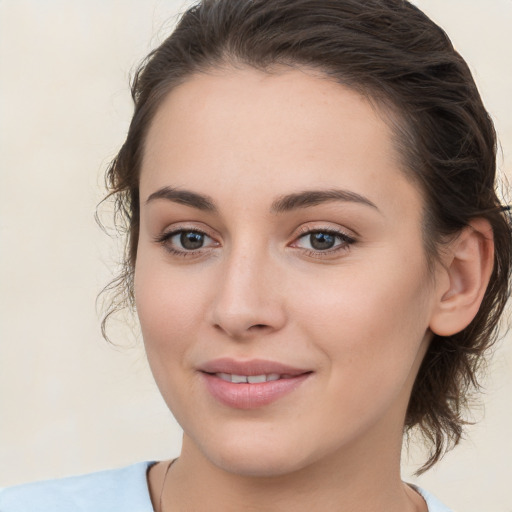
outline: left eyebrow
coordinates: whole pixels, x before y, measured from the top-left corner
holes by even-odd
[[[271,213],[283,213],[298,209],[306,208],[314,206],[327,202],[337,201],[357,203],[373,208],[380,212],[377,206],[367,198],[357,193],[345,190],[334,189],[328,190],[304,191],[283,196],[274,201],[271,207]]]

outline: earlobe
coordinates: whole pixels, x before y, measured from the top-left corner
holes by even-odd
[[[477,313],[488,285],[493,270],[494,252],[493,232],[490,223],[485,219],[477,218],[472,220],[469,224],[449,246],[443,270],[444,278],[439,281],[440,286],[429,328],[436,334],[442,336],[449,336],[461,331],[468,326]]]

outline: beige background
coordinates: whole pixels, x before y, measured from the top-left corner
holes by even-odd
[[[149,374],[141,347],[121,325],[115,339],[133,348],[112,348],[101,339],[94,297],[109,278],[119,256],[117,244],[103,234],[92,218],[102,192],[102,173],[125,136],[131,110],[127,78],[137,62],[167,33],[184,2],[168,0],[0,0],[0,286],[0,486],[129,464],[135,461],[170,457],[179,453],[180,431],[164,405]],[[512,512],[512,452],[512,336],[507,337],[496,352],[486,384],[485,418],[469,431],[471,437],[419,482],[461,512]],[[471,66],[499,132],[503,149],[500,167],[512,175],[512,0],[418,0],[418,4],[445,28]],[[409,479],[415,460],[405,467],[404,477]],[[474,415],[482,419],[484,411],[479,408]]]

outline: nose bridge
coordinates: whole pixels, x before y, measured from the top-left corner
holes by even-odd
[[[281,328],[285,320],[283,304],[280,296],[278,283],[273,281],[276,274],[276,265],[266,245],[249,240],[241,241],[231,248],[223,263],[223,268],[213,306],[213,320],[215,325],[231,336],[236,337],[245,337],[255,332],[272,331]]]

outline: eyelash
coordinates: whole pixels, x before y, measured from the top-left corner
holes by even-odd
[[[332,236],[340,242],[339,244],[331,248],[325,250],[303,249],[304,252],[309,256],[315,258],[321,258],[333,256],[339,253],[348,251],[349,247],[356,242],[356,239],[341,230],[332,227],[324,228],[316,228],[312,229],[305,226],[300,228],[301,233],[296,239],[296,241],[308,236],[321,233],[327,235]]]
[[[203,231],[196,228],[192,228],[180,227],[169,232],[165,232],[155,238],[155,242],[163,246],[166,251],[173,255],[187,258],[200,256],[200,252],[204,254],[205,248],[202,247],[196,250],[182,250],[176,249],[170,245],[170,241],[174,236],[185,233],[192,233],[204,236],[209,238],[213,240],[213,238]]]
[[[347,251],[351,245],[355,243],[355,239],[342,231],[331,227],[327,228],[315,228],[301,227],[300,234],[294,241],[295,242],[309,236],[320,233],[331,236],[337,239],[341,243],[325,250],[318,250],[302,248],[303,252],[310,257],[319,258],[328,257],[343,251]],[[165,232],[155,237],[154,241],[163,246],[166,251],[173,255],[188,258],[198,257],[203,253],[210,248],[201,247],[196,250],[182,250],[172,247],[169,242],[174,236],[185,233],[192,233],[207,237],[213,240],[213,238],[203,231],[196,228],[190,228],[180,227],[169,232]]]

